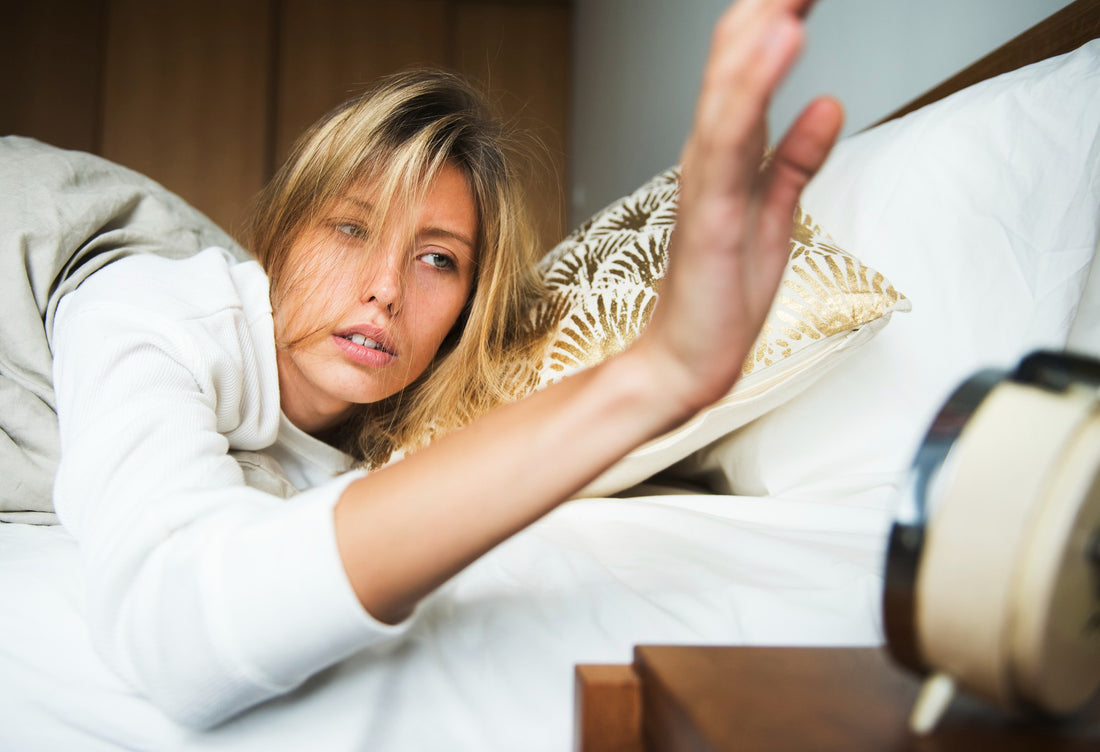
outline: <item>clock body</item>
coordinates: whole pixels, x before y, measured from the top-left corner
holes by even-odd
[[[883,608],[888,650],[899,663],[919,673],[948,675],[959,686],[1012,712],[1037,710],[1052,715],[1068,715],[1084,705],[1100,686],[1100,361],[1041,351],[1025,358],[1014,372],[982,371],[964,382],[945,403],[920,447],[901,497],[889,540]]]

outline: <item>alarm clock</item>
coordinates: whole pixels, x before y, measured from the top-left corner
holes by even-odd
[[[1025,357],[1014,371],[984,370],[970,377],[953,392],[935,418],[915,456],[908,479],[901,490],[887,548],[883,612],[887,651],[903,667],[927,677],[909,724],[918,734],[931,731],[959,687],[1014,714],[1037,712],[1054,716],[1070,715],[1087,703],[1100,686],[1100,361],[1062,353],[1037,352]]]

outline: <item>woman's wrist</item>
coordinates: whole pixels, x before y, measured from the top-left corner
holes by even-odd
[[[630,348],[603,364],[600,376],[601,390],[618,394],[645,418],[647,436],[643,437],[643,441],[673,428],[691,417],[713,401],[708,395],[701,393],[695,376],[687,366],[669,355],[667,350],[643,336]]]

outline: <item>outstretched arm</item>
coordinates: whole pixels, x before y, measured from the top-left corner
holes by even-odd
[[[772,94],[798,55],[803,39],[802,17],[810,4],[807,0],[742,0],[723,15],[715,31],[691,134],[684,149],[680,211],[661,301],[644,335],[624,353],[532,396],[502,408],[411,457],[349,485],[335,509],[337,545],[350,582],[365,609],[383,621],[399,621],[428,593],[500,542],[546,514],[639,444],[683,421],[731,388],[768,312],[784,268],[794,207],[803,187],[822,164],[838,134],[842,115],[838,104],[826,98],[811,103],[782,138],[767,169],[758,170],[766,137],[766,110]]]

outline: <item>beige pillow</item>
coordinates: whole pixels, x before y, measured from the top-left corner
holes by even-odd
[[[811,219],[797,211],[791,241],[791,255],[776,300],[737,384],[726,396],[684,424],[636,449],[581,492],[583,496],[607,496],[636,484],[792,398],[886,324],[894,311],[908,311],[911,303],[884,277],[835,245]],[[671,169],[656,176],[632,194],[613,203],[576,230],[543,258],[539,269],[552,295],[533,313],[535,327],[555,332],[537,365],[536,389],[603,360],[627,347],[647,324],[658,297],[657,285],[665,270],[667,251],[676,215],[679,183],[679,170]]]

